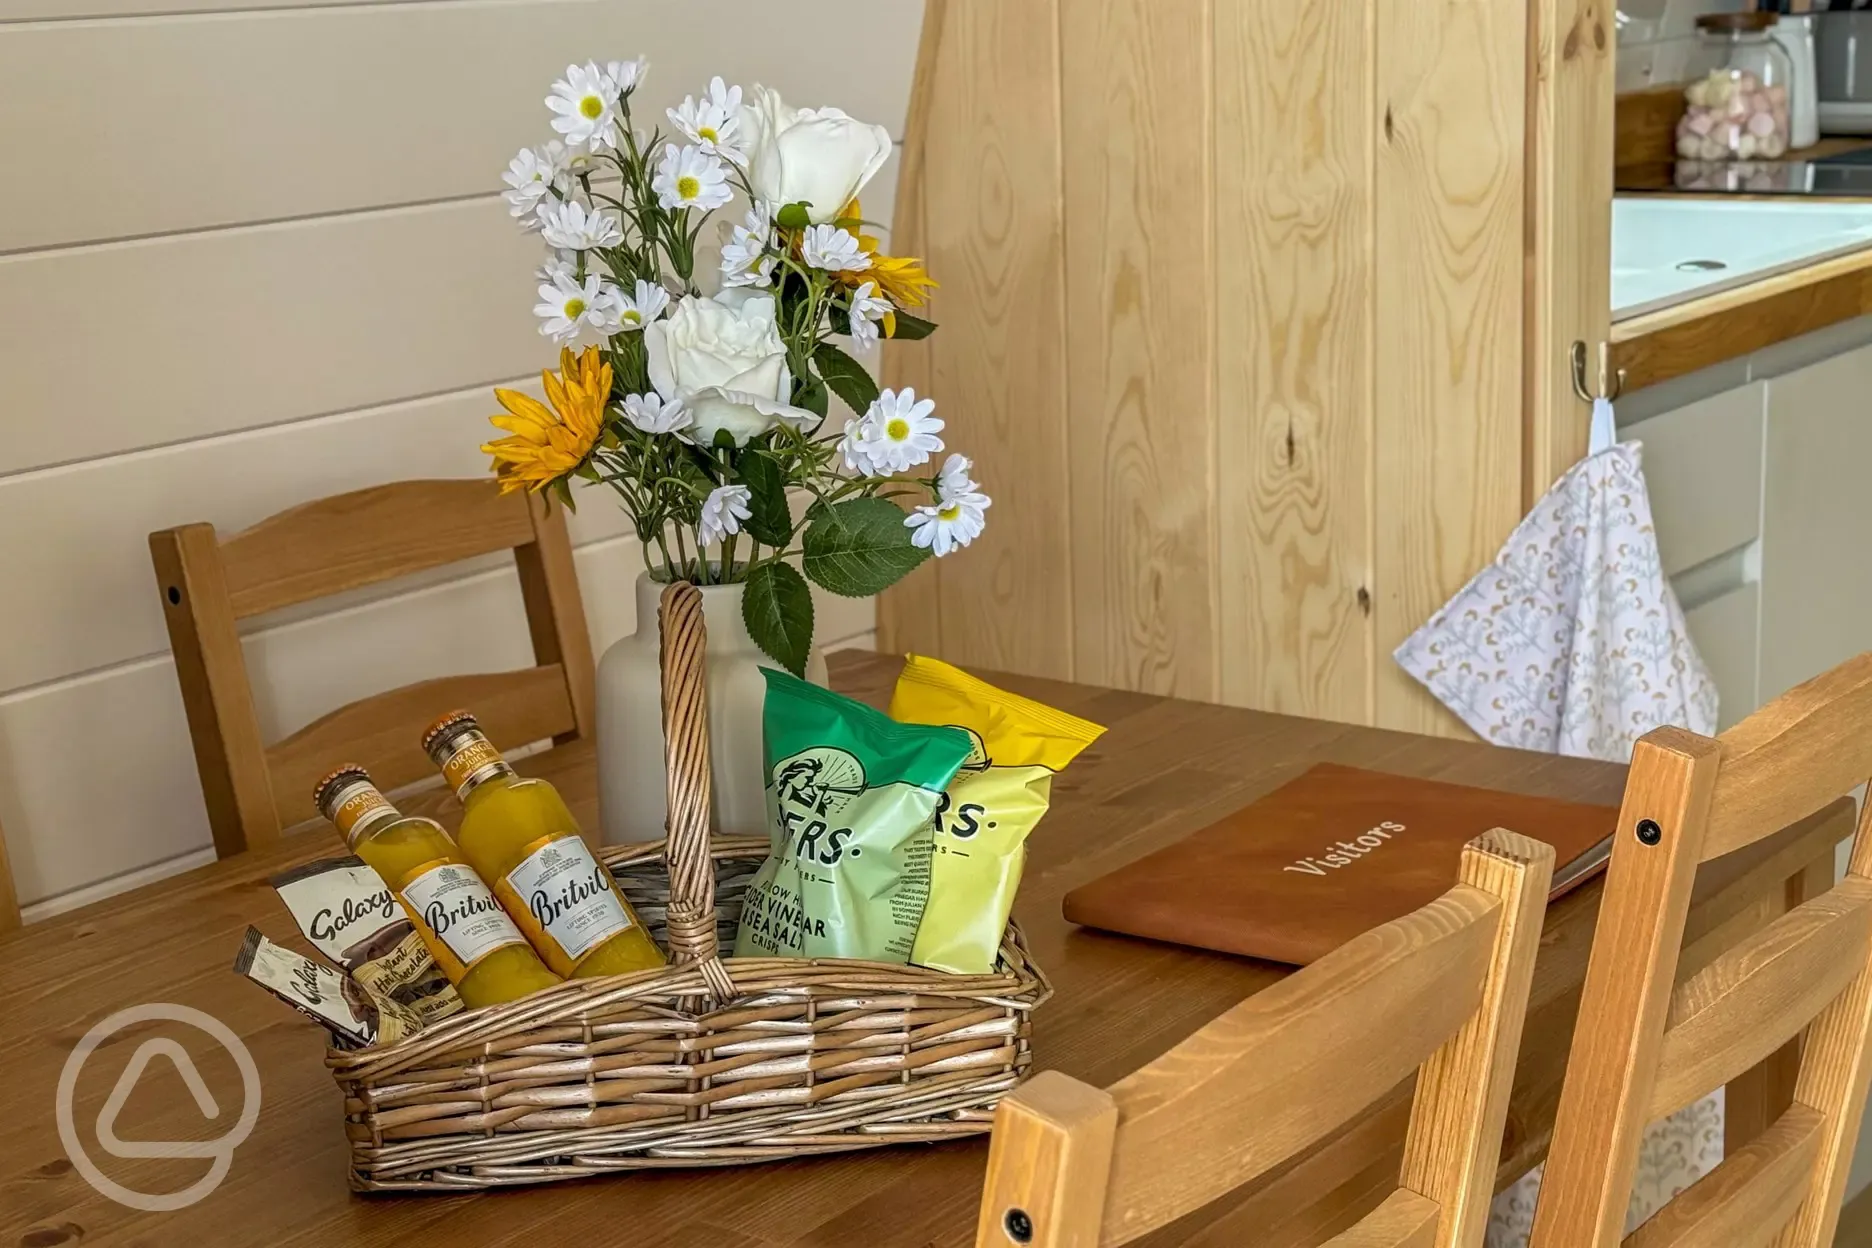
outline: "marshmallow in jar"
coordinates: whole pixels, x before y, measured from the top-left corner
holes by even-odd
[[[1791,60],[1769,34],[1776,16],[1768,13],[1709,14],[1698,20],[1700,41],[1715,52],[1720,64],[1705,77],[1689,84],[1685,91],[1686,110],[1677,128],[1677,153],[1685,160],[1776,160],[1786,153],[1790,140],[1790,98]]]

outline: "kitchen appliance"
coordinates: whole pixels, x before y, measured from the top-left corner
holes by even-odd
[[[1830,134],[1872,134],[1872,10],[1831,10],[1814,15],[1815,27],[1816,84],[1820,130]]]

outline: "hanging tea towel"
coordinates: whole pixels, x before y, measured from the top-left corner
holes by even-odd
[[[1682,611],[1661,567],[1641,465],[1641,444],[1616,442],[1610,402],[1596,401],[1592,450],[1555,485],[1516,529],[1495,559],[1395,651],[1395,660],[1487,742],[1514,747],[1627,763],[1636,740],[1654,727],[1677,724],[1708,735],[1717,731],[1717,692],[1687,633]]]
[[[1627,763],[1637,739],[1655,727],[1676,724],[1709,736],[1717,731],[1717,691],[1686,630],[1684,615],[1661,566],[1641,464],[1641,444],[1617,442],[1611,403],[1595,401],[1589,454],[1562,477],[1517,528],[1493,561],[1393,653],[1397,662],[1486,741],[1499,745]],[[1632,1228],[1722,1160],[1720,1092],[1651,1127],[1642,1146],[1627,1225]],[[1538,1171],[1500,1194],[1491,1213],[1489,1248],[1516,1248],[1526,1242],[1539,1180]]]

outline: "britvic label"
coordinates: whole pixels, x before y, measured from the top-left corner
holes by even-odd
[[[530,914],[566,959],[563,968],[554,957],[547,959],[560,974],[570,974],[570,965],[611,937],[631,927],[631,920],[613,889],[612,880],[595,859],[580,836],[572,835],[549,840],[529,852],[504,878],[523,912]]]
[[[421,872],[406,883],[402,892],[408,907],[459,962],[463,971],[502,946],[526,944],[526,940],[475,871],[462,864],[442,863]],[[450,979],[459,980],[460,974],[451,974]]]

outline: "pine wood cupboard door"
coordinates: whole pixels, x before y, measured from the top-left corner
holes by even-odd
[[[1615,0],[1530,0],[1530,64],[1527,150],[1529,154],[1527,313],[1527,375],[1524,504],[1529,506],[1587,450],[1590,408],[1575,395],[1569,353],[1575,341],[1587,344],[1589,390],[1597,384],[1598,345],[1610,339],[1611,208],[1614,178]]]
[[[984,536],[882,596],[879,644],[983,667],[1451,736],[1466,730],[1391,659],[1392,650],[1492,559],[1532,497],[1584,450],[1588,411],[1570,392],[1567,344],[1607,337],[1613,16],[1609,0],[1372,0],[1280,5],[1251,0],[927,0],[894,235],[899,249],[926,257],[937,280],[934,338],[886,348],[886,381],[933,394],[951,446],[971,454],[994,504]]]

